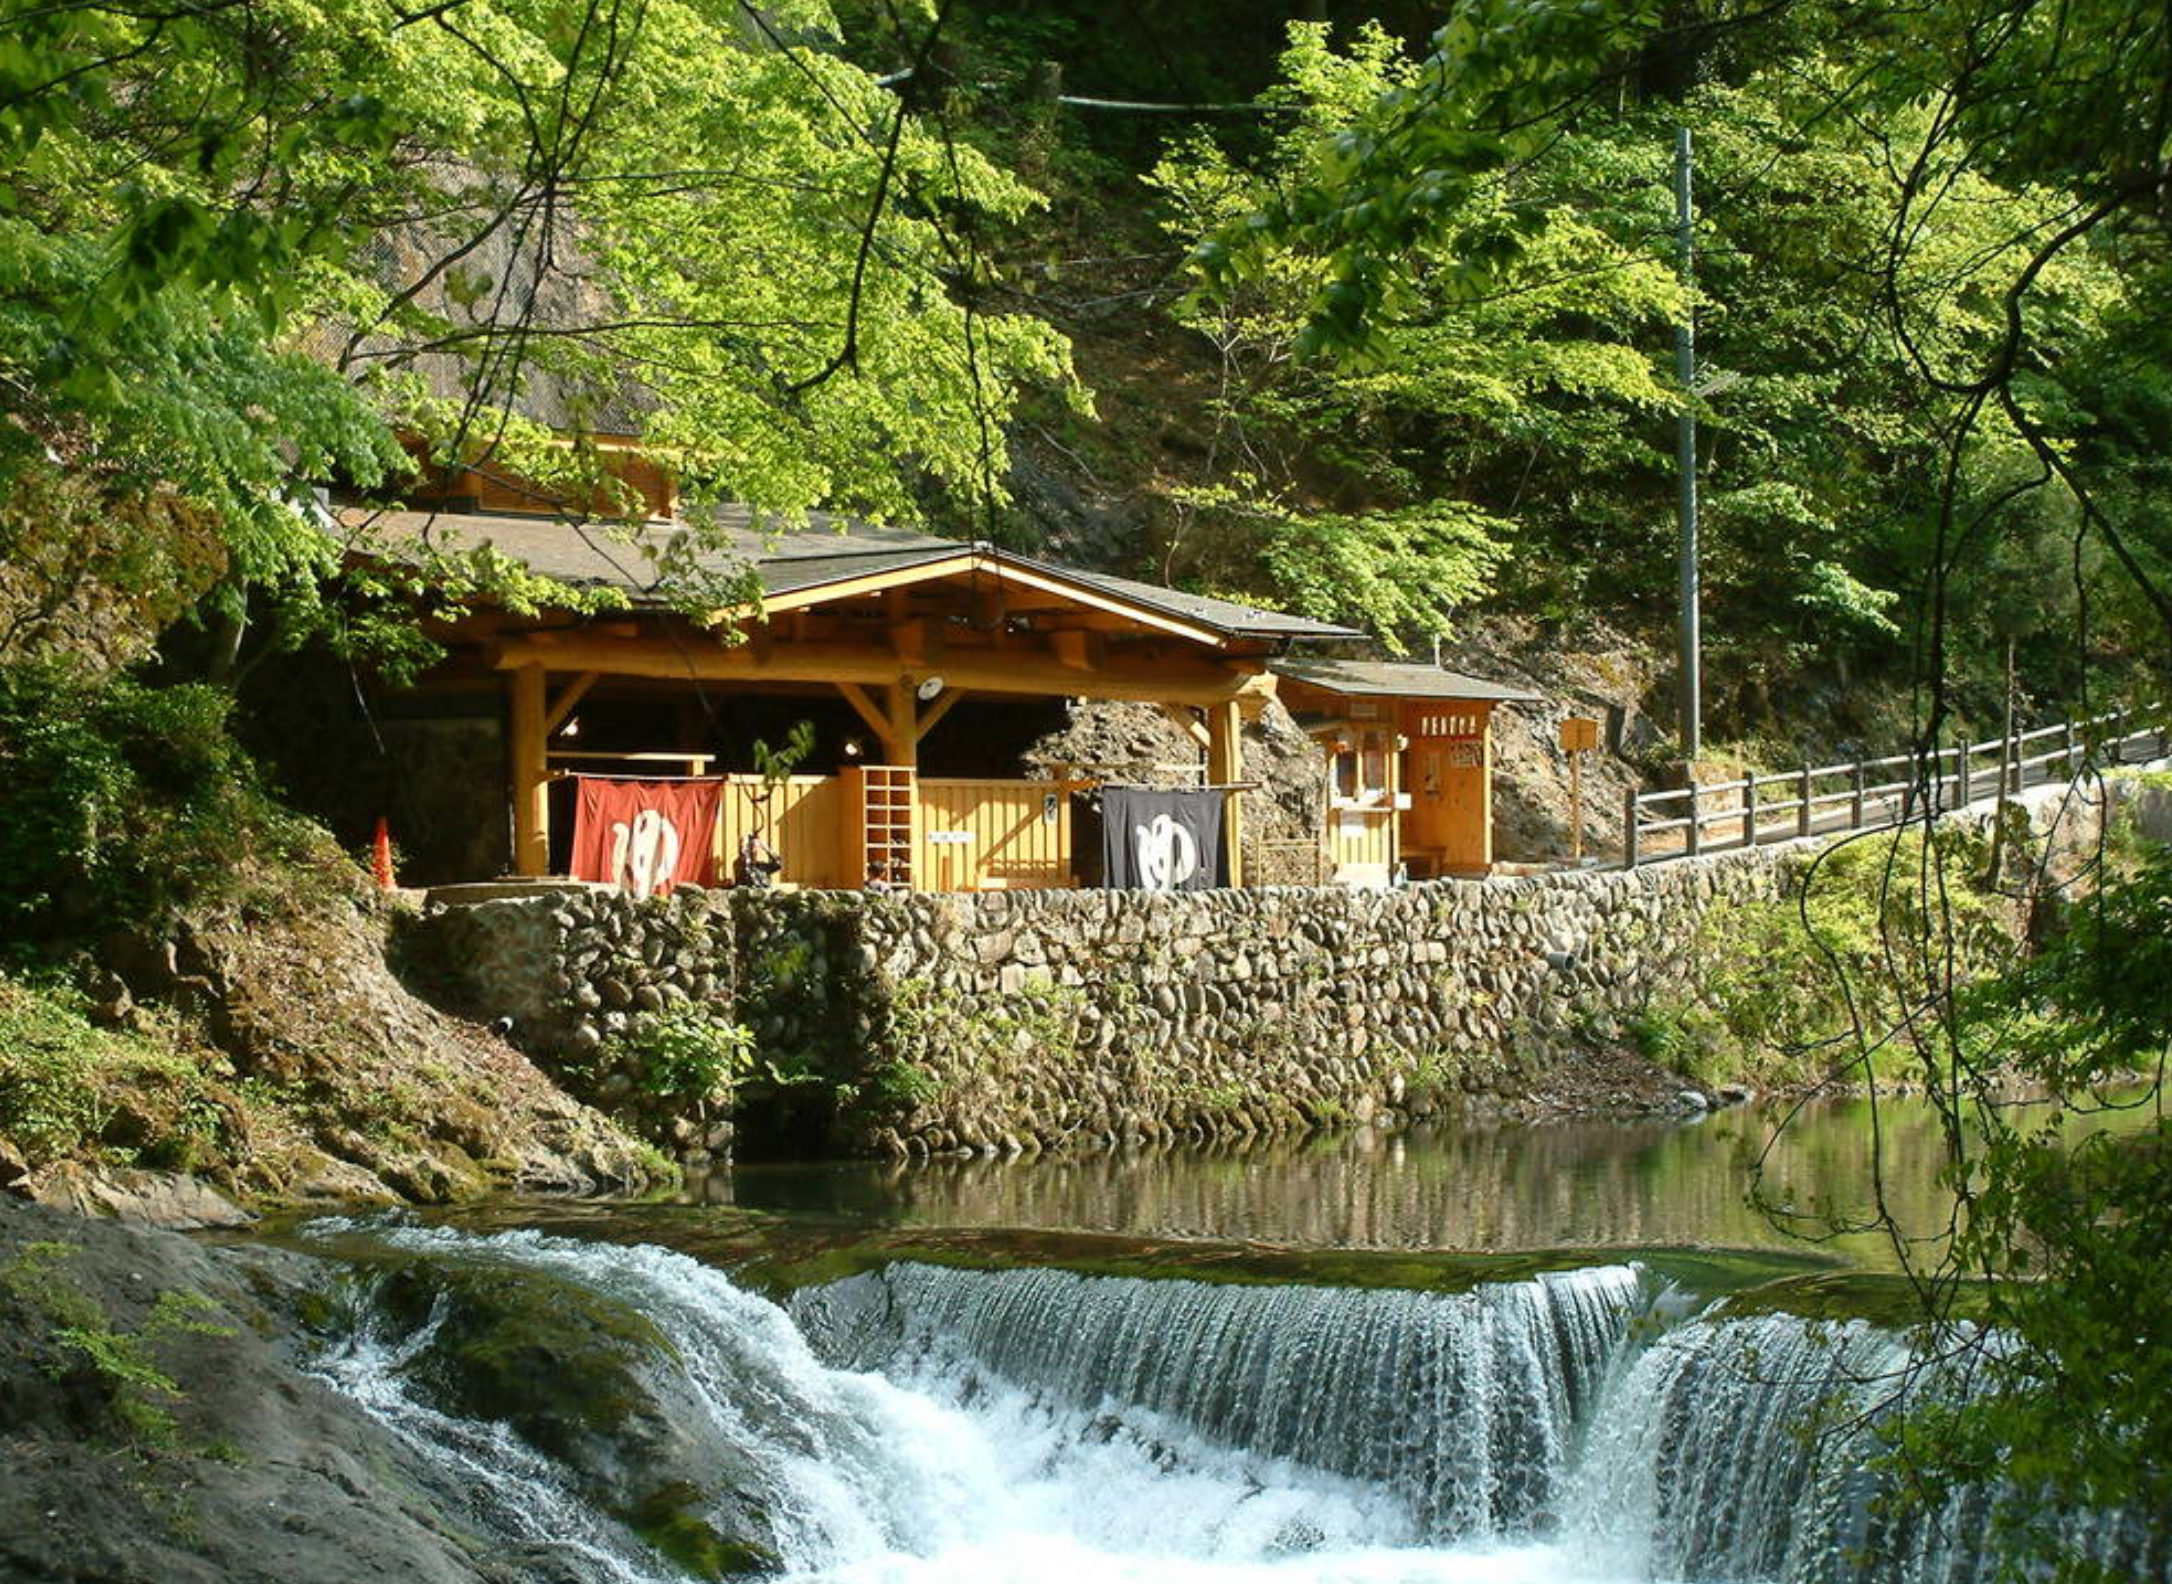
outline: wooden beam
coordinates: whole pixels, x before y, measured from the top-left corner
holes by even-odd
[[[1049,645],[1059,664],[1078,671],[1090,671],[1092,667],[1091,649],[1088,632],[1076,629],[1060,629],[1048,632]]]
[[[762,614],[773,616],[798,609],[894,591],[967,573],[985,574],[1001,585],[1014,585],[1052,595],[1071,605],[1106,612],[1138,625],[1178,635],[1200,644],[1218,648],[1229,642],[1226,635],[1209,626],[1172,615],[1056,571],[1024,567],[1002,556],[969,551],[763,597],[756,605],[721,609],[710,614],[711,624]]]
[[[916,730],[916,740],[924,739],[964,696],[963,690],[953,688],[946,691],[918,720]]]
[[[1226,636],[1213,628],[1160,612],[1080,582],[990,558],[985,569],[1002,584],[1015,584],[1055,595],[1071,603],[1120,615],[1140,625],[1156,628],[1217,648],[1227,642]]]
[[[926,663],[928,652],[928,627],[925,618],[910,617],[893,620],[888,627],[890,646],[899,659],[910,665],[918,666]]]
[[[513,873],[526,877],[542,877],[549,873],[548,782],[545,722],[546,673],[541,663],[527,663],[514,670],[509,680],[511,727],[511,786],[514,837],[512,859]]]
[[[1209,741],[1207,755],[1207,780],[1212,785],[1228,786],[1243,780],[1242,725],[1238,701],[1232,698],[1207,706]],[[1243,886],[1242,815],[1242,793],[1232,791],[1224,793],[1223,834],[1230,887]]]
[[[878,709],[859,685],[849,682],[840,682],[835,684],[838,690],[874,733],[886,743],[890,729],[887,717]]]
[[[770,615],[872,594],[973,570],[982,558],[977,553],[967,551],[908,566],[852,577],[778,594],[762,596],[758,609]],[[713,620],[725,620],[751,613],[745,606],[716,612]]]
[[[564,687],[557,700],[551,703],[544,717],[543,734],[546,740],[557,733],[566,723],[575,708],[597,681],[601,673],[587,670]]]
[[[1174,723],[1186,732],[1203,751],[1210,747],[1210,732],[1208,726],[1194,715],[1189,706],[1163,701],[1159,706],[1163,713]]]
[[[595,670],[606,676],[641,676],[681,681],[712,680],[886,686],[905,679],[903,666],[885,646],[839,644],[779,645],[769,663],[759,662],[746,647],[655,638],[611,641],[569,631],[533,633],[501,642],[492,661],[497,670],[540,664],[559,671]],[[951,652],[940,665],[948,684],[970,692],[1206,704],[1232,699],[1257,686],[1262,662],[1236,659],[1189,664],[1170,659],[1151,664],[1107,662],[1085,673],[1014,648],[1004,653]]]

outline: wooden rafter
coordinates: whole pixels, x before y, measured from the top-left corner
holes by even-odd
[[[885,619],[896,621],[906,614],[906,589],[970,573],[991,580],[1000,591],[1011,586],[1051,596],[1064,607],[1104,613],[1130,625],[1162,631],[1208,647],[1221,648],[1228,642],[1226,635],[1206,625],[1170,614],[1058,574],[1020,566],[985,551],[964,552],[765,596],[756,605],[722,609],[711,614],[711,623],[736,622],[876,596],[883,598]]]
[[[583,672],[566,685],[557,699],[549,705],[544,718],[543,733],[546,739],[554,735],[564,726],[574,710],[601,676],[598,671],[591,670]]]

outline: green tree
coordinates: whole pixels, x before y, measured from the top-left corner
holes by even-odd
[[[1482,0],[1458,8],[1413,77],[1390,86],[1324,142],[1316,164],[1197,250],[1207,280],[1232,294],[1304,264],[1312,270],[1298,347],[1377,359],[1411,296],[1432,284],[1423,260],[1486,185],[1541,186],[1552,150],[1588,134],[1608,106],[1694,122],[1723,161],[1735,136],[1738,186],[1822,158],[1832,169],[1785,211],[1727,235],[1747,258],[1814,245],[1842,269],[1796,303],[1767,300],[1770,327],[1807,341],[1874,340],[1878,405],[1857,406],[1859,362],[1729,391],[1713,465],[1719,503],[1734,483],[1729,447],[1741,440],[1752,507],[1834,569],[1832,599],[1908,631],[1923,743],[1942,742],[1972,656],[2057,620],[2061,597],[2016,597],[2035,578],[2064,582],[2090,625],[2070,653],[2084,682],[2102,659],[2138,661],[2159,705],[2172,685],[2172,536],[2165,531],[2167,265],[2163,152],[2172,123],[2172,20],[2127,0],[2054,7],[2023,0],[1941,0],[1904,10],[1811,0],[1771,7],[1639,8]],[[2016,1494],[1996,1537],[2016,1566],[2096,1576],[2063,1540],[2082,1511],[2125,1513],[2164,1545],[2172,1403],[2160,1343],[2172,1157],[2162,1126],[2081,1144],[2010,1121],[2002,1091],[2016,1070],[2086,1108],[2105,1085],[2140,1070],[2143,1106],[2160,1108],[2172,1030],[2164,1012],[2165,879],[2161,856],[2072,910],[2072,932],[2033,966],[1973,990],[1954,980],[1950,899],[1964,884],[1926,842],[1924,861],[1883,881],[1913,895],[1904,958],[1932,966],[1899,1024],[1858,1020],[1856,1074],[1897,1043],[1944,1121],[1953,1236],[1880,1217],[1917,1284],[1932,1347],[1970,1352],[1979,1390],[1960,1403],[1923,1401],[1894,1421],[1894,1467],[1911,1495],[1935,1500],[1957,1481],[2004,1480]],[[1463,250],[1444,273],[1472,294],[1523,278],[1534,263],[1527,225]],[[1892,519],[1851,557],[1822,552],[1857,535],[1846,514],[1882,464]],[[1710,256],[1705,298],[1720,327],[1748,284]],[[1969,1287],[1985,1291],[1995,1339],[1946,1326]],[[1890,557],[1901,605],[1881,609],[1877,556]],[[1754,110],[1733,128],[1712,109]]]
[[[339,551],[308,509],[311,485],[380,486],[409,469],[393,429],[425,435],[436,459],[477,459],[584,494],[598,459],[511,415],[526,407],[562,431],[639,427],[696,499],[730,497],[787,515],[821,504],[912,517],[924,484],[974,497],[1002,491],[1004,418],[1023,384],[1070,386],[1062,339],[1036,320],[983,310],[971,228],[1008,224],[1036,199],[985,159],[928,130],[904,100],[834,54],[835,18],[816,0],[756,11],[720,0],[477,0],[410,10],[378,0],[210,0],[178,6],[7,0],[0,13],[0,273],[0,500],[39,490],[46,467],[93,479],[102,500],[170,502],[213,531],[216,596],[232,615],[245,589],[308,620],[337,621],[315,598]],[[488,580],[503,568],[444,566],[430,581]],[[909,29],[923,47],[936,40],[940,13]],[[111,558],[152,569],[160,555]],[[165,516],[137,517],[155,538]]]

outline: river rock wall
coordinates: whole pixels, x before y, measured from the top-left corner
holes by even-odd
[[[855,1130],[867,1146],[892,1154],[1160,1141],[1186,1136],[1241,1136],[1336,1124],[1389,1124],[1442,1111],[1474,1095],[1521,1093],[1536,1070],[1622,1028],[1681,964],[1669,943],[1686,937],[1709,906],[1779,895],[1789,861],[1768,851],[1696,865],[1416,885],[1388,892],[1322,887],[1196,893],[1046,892],[994,897],[920,896],[886,899],[863,914],[862,960],[886,995],[884,1038]]]
[[[1533,1071],[1596,1037],[1614,1037],[1680,962],[1667,943],[1685,938],[1708,906],[1778,894],[1788,858],[1769,850],[1639,871],[1428,883],[1393,891],[1278,888],[1171,895],[1099,891],[889,895],[688,891],[647,902],[594,890],[445,908],[424,921],[422,950],[448,999],[476,1017],[510,1019],[512,1037],[587,1098],[689,1155],[724,1147],[729,1121],[673,1099],[648,1036],[671,1013],[689,1011],[751,1031],[758,1087],[782,1088],[803,1114],[819,1090],[833,1146],[891,1154],[1049,1149],[1197,1136],[1235,1136],[1429,1115],[1473,1095],[1519,1092]]]
[[[1419,884],[1384,892],[1320,886],[1170,894],[1092,890],[969,894],[695,892],[641,902],[602,889],[523,897],[440,910],[423,922],[423,956],[462,1011],[511,1021],[511,1035],[570,1086],[697,1164],[732,1140],[732,1116],[673,1087],[667,1024],[710,1023],[747,1029],[738,1111],[795,1128],[794,1147],[912,1155],[1027,1151],[1261,1134],[1345,1124],[1391,1126],[1486,1097],[1526,1094],[1541,1070],[1619,1041],[1656,998],[1688,988],[1699,923],[1711,909],[1782,898],[1820,844],[1806,841],[1645,867]],[[2025,799],[2029,846],[2051,865],[2095,853],[2104,800],[2047,788]]]

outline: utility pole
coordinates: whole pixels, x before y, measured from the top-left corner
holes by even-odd
[[[1683,403],[1678,422],[1681,732],[1684,758],[1692,763],[1701,757],[1701,660],[1696,423],[1693,406],[1697,389],[1693,299],[1676,328],[1676,362]],[[1695,292],[1695,273],[1693,243],[1692,148],[1690,128],[1677,128],[1674,171],[1677,259],[1680,278],[1686,292]]]

